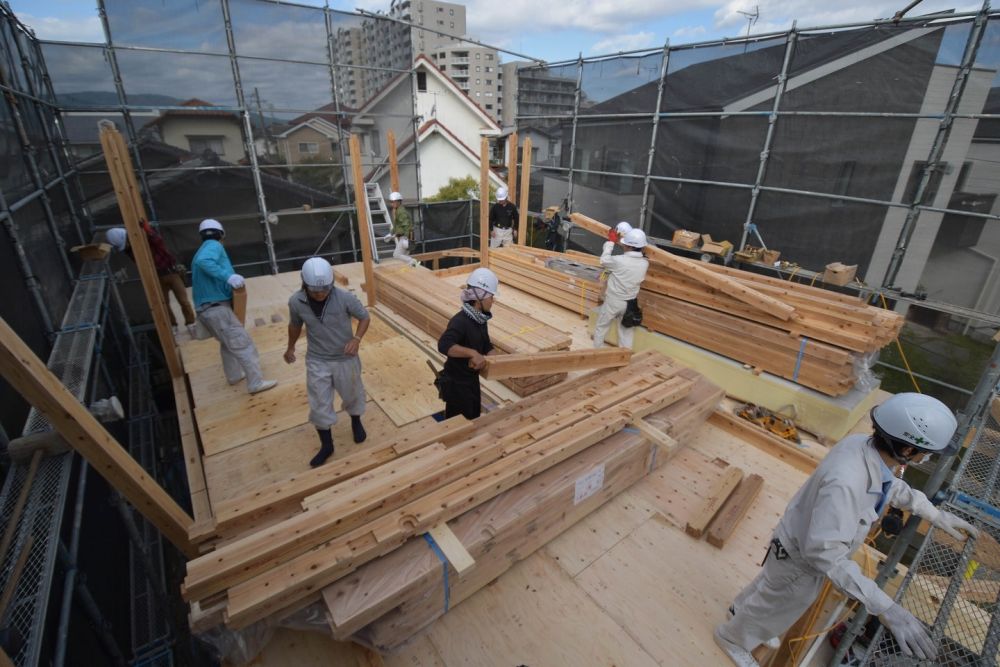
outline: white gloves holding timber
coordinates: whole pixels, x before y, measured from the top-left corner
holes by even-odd
[[[232,288],[237,289],[244,287],[245,282],[244,278],[238,274],[232,274],[227,280],[227,282]]]
[[[932,525],[944,531],[957,540],[962,541],[966,540],[968,536],[974,537],[978,537],[978,530],[972,525],[966,521],[955,515],[945,511],[940,511],[938,515],[931,521]]]

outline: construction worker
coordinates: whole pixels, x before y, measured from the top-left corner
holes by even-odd
[[[186,326],[192,326],[195,321],[195,314],[187,294],[183,276],[183,268],[177,261],[175,257],[167,248],[161,235],[151,227],[147,221],[142,220],[141,225],[146,235],[163,296],[166,303],[171,325],[176,328],[177,322],[173,311],[169,306],[169,294],[172,293],[182,311]],[[134,255],[129,245],[126,229],[122,227],[113,227],[106,232],[106,238],[109,244],[119,252],[125,252],[134,262]]]
[[[410,261],[408,250],[413,232],[412,221],[406,209],[402,205],[402,196],[400,192],[390,192],[390,212],[392,219],[392,230],[382,239],[387,242],[395,240],[395,246],[392,257]]]
[[[612,321],[618,323],[618,347],[633,347],[633,328],[622,325],[622,320],[630,301],[636,299],[650,263],[643,255],[642,250],[647,244],[645,233],[637,229],[629,229],[620,239],[616,230],[612,228],[608,235],[608,241],[604,243],[600,263],[608,273],[607,284],[603,302],[598,313],[593,336],[594,348],[601,348]],[[623,255],[617,256],[612,255],[616,244],[619,240],[626,249]]]
[[[864,604],[869,613],[880,617],[897,641],[904,654],[922,659],[931,659],[936,651],[922,623],[865,576],[852,558],[887,505],[911,511],[958,540],[977,535],[977,530],[963,519],[934,507],[924,495],[893,475],[892,468],[932,454],[951,455],[958,449],[952,441],[958,423],[949,409],[938,400],[922,394],[902,393],[891,397],[871,411],[873,434],[851,434],[835,445],[791,501],[776,528],[760,573],[735,599],[732,618],[715,629],[715,641],[738,666],[757,666],[750,652],[763,642],[772,645],[813,602],[826,578],[843,593]]]
[[[335,390],[340,396],[344,410],[350,415],[353,441],[361,444],[367,437],[361,419],[365,411],[366,395],[362,380],[359,346],[370,324],[369,313],[353,293],[335,288],[333,268],[327,260],[314,256],[304,263],[301,271],[302,289],[291,296],[289,302],[288,346],[284,355],[285,361],[290,364],[296,361],[295,345],[305,325],[307,337],[306,367],[307,373],[307,390],[310,407],[309,420],[316,428],[320,442],[320,450],[309,463],[313,468],[321,465],[335,452],[331,428],[339,419],[333,406]],[[357,331],[352,330],[352,318],[358,320]]]
[[[192,262],[192,279],[193,293],[198,323],[220,342],[220,351],[225,375],[230,385],[235,385],[246,377],[248,393],[255,394],[273,388],[278,383],[273,380],[265,380],[261,371],[258,352],[253,341],[233,312],[232,305],[232,291],[245,285],[244,277],[235,273],[222,243],[225,233],[221,223],[213,219],[206,219],[199,224],[199,233],[203,241]]]
[[[492,315],[491,310],[498,288],[498,279],[495,273],[486,268],[477,268],[471,273],[461,294],[462,308],[449,322],[447,328],[438,341],[438,350],[447,357],[440,379],[443,384],[442,390],[445,400],[445,417],[449,418],[460,414],[471,420],[481,415],[481,395],[479,372],[485,365],[485,356],[494,353],[494,348],[489,338],[488,322]]]
[[[508,200],[508,189],[504,187],[499,187],[496,193],[496,202],[490,207],[489,216],[490,240],[489,244],[491,248],[511,246],[516,240],[514,229],[518,219],[518,208]]]

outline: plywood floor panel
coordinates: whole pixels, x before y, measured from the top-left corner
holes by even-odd
[[[442,410],[444,406],[437,395],[437,390],[433,384],[434,376],[425,361],[425,356],[412,343],[402,336],[397,335],[375,343],[364,343],[361,351],[363,380],[368,394],[394,422],[399,427]]]

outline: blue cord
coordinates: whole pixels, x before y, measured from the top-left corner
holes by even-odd
[[[428,533],[424,533],[423,537],[442,564],[443,568],[444,604],[444,613],[447,613],[450,607],[449,563],[446,557],[431,535]]]

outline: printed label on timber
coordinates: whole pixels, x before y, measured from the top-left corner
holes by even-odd
[[[605,468],[603,464],[576,480],[575,486],[574,505],[578,504],[591,496],[603,487]]]

